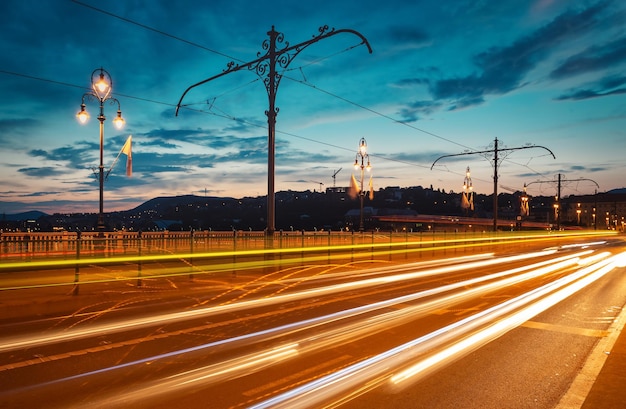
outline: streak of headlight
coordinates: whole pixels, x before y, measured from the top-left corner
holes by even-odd
[[[414,320],[418,315],[462,301],[504,286],[510,285],[575,264],[580,256],[590,253],[590,251],[583,252],[543,261],[533,264],[447,285],[346,310],[235,337],[149,357],[49,382],[56,383],[85,377],[158,360],[226,345],[235,346],[244,342],[248,345],[256,340],[269,340],[280,336],[293,335],[302,330],[312,330],[318,327],[361,315],[392,306],[409,302],[487,281],[519,273],[525,270],[532,270],[526,274],[515,276],[461,292],[432,300],[426,303],[394,311],[372,318],[367,318],[339,328],[323,331],[319,330],[313,338],[309,335],[297,342],[308,345],[315,344],[307,347],[307,352],[316,349],[324,348],[338,342],[343,338],[355,339],[362,335],[370,335],[376,331],[387,329],[392,325],[399,325],[400,321]]]
[[[406,380],[449,359],[462,353],[474,350],[478,346],[496,338],[558,303],[562,301],[603,276],[615,267],[615,257],[600,263],[600,267],[593,265],[585,269],[581,275],[589,274],[585,277],[533,304],[528,306],[512,315],[493,324],[487,328],[466,338],[444,350],[393,376],[390,380],[396,384]],[[595,268],[593,275],[588,273]]]
[[[624,252],[617,255],[616,254],[615,260],[614,262],[616,267],[621,268],[626,267],[626,252]]]
[[[616,263],[613,257],[587,267],[519,296],[404,344],[355,364],[259,403],[251,407],[255,409],[268,408],[316,407],[328,401],[334,396],[342,395],[336,401],[345,401],[347,396],[355,397],[355,392],[360,393],[378,386],[382,383],[385,377],[381,375],[395,368],[404,366],[408,360],[442,344],[442,340],[461,337],[474,330],[543,297],[544,299],[512,315],[510,319],[503,320],[507,325],[497,323],[487,329],[485,334],[499,334],[490,337],[475,335],[476,340],[493,339],[554,305],[597,280],[613,269]],[[397,384],[428,368],[419,363],[410,369],[393,376],[390,380]],[[450,352],[456,349],[453,345],[448,350],[448,354],[440,353],[438,358],[451,357]],[[442,360],[433,359],[428,361],[431,368]],[[476,348],[479,346],[476,342],[470,345]]]
[[[472,269],[487,266],[539,257],[553,254],[555,250],[537,252],[498,258],[430,269],[411,273],[405,273],[344,283],[271,297],[209,307],[199,309],[127,320],[115,323],[95,325],[87,328],[77,328],[65,331],[59,331],[53,334],[33,335],[11,339],[6,339],[0,346],[0,352],[52,343],[78,339],[104,333],[117,332],[144,327],[157,324],[161,325],[201,317],[205,317],[221,313],[229,312],[299,300],[390,283],[404,281],[439,274]]]
[[[217,364],[211,365],[174,375],[162,380],[152,382],[147,386],[113,396],[105,398],[93,403],[98,407],[108,407],[119,404],[127,407],[130,402],[143,401],[153,398],[176,389],[178,390],[195,386],[199,382],[205,382],[209,379],[214,382],[232,379],[243,376],[268,366],[276,364],[283,360],[291,358],[298,354],[298,344],[289,344],[251,355],[247,355]]]
[[[170,378],[178,381],[178,386],[186,385],[195,382],[201,381],[208,378],[218,378],[223,379],[225,374],[230,379],[238,374],[243,375],[242,371],[247,370],[252,367],[264,366],[266,364],[274,364],[284,359],[290,358],[298,354],[298,343],[272,348],[271,350],[258,353],[253,356],[246,355],[238,359],[196,369],[171,376]]]
[[[487,281],[520,272],[523,268],[532,270],[530,272],[487,283],[477,287],[467,289],[461,292],[438,298],[414,306],[406,307],[400,310],[390,312],[344,326],[337,330],[320,333],[314,338],[309,338],[308,341],[315,339],[317,348],[329,346],[343,336],[346,340],[355,339],[360,335],[368,335],[388,329],[393,325],[399,325],[403,322],[411,322],[421,315],[483,295],[495,290],[510,286],[575,265],[579,261],[577,257],[566,256],[553,260],[554,264],[545,266],[548,262],[543,262],[517,269],[509,270],[470,280],[444,286],[414,294],[411,301],[419,298],[473,285],[483,281]],[[411,296],[401,297],[406,298]]]
[[[578,243],[564,245],[560,246],[560,248],[565,249],[569,248],[584,247],[596,245],[601,245],[606,244],[606,241],[598,241],[594,242]]]

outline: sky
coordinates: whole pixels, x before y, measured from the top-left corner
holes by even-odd
[[[92,71],[104,68],[113,79],[112,91],[127,124],[119,131],[113,125],[118,106],[114,99],[104,103],[104,168],[111,171],[104,185],[104,212],[130,209],[154,197],[184,195],[243,197],[268,195],[267,72],[245,68],[228,72],[229,62],[239,67],[266,54],[265,42],[272,27],[281,34],[277,49],[294,46],[335,30],[351,30],[327,36],[285,56],[287,64],[277,64],[275,191],[310,191],[349,185],[361,137],[366,140],[375,190],[391,186],[408,187],[419,186],[461,192],[468,167],[474,192],[492,195],[496,138],[498,145],[498,192],[526,190],[532,195],[555,195],[560,174],[562,196],[602,192],[625,187],[626,123],[626,3],[622,1],[520,0],[379,1],[367,0],[268,1],[216,0],[126,0],[122,1],[64,0],[3,0],[0,9],[0,214],[38,210],[48,213],[98,212],[99,103],[87,97],[85,105],[92,118],[84,125],[75,120],[85,93],[90,92]],[[132,135],[133,174],[125,176],[125,155],[111,168],[128,136]],[[188,87],[215,76],[219,76],[188,91],[176,116],[176,106]]]

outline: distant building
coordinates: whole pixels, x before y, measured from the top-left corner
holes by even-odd
[[[624,231],[624,226],[626,222],[626,193],[618,192],[615,193],[609,192],[590,195],[570,196],[561,200],[561,223],[565,225],[578,226],[585,228],[615,230]]]
[[[338,186],[336,187],[327,187],[326,189],[326,193],[347,193],[348,189],[348,187]]]

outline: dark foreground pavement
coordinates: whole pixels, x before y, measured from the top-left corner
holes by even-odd
[[[618,332],[617,339],[610,350],[596,352],[606,354],[607,357],[605,362],[582,406],[583,409],[621,409],[626,408],[626,335],[623,331],[624,324],[623,322],[615,329]]]

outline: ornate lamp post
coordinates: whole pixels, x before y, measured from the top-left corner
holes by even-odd
[[[111,96],[113,84],[109,73],[102,68],[93,71],[91,77],[91,91],[84,94],[82,98],[81,109],[77,114],[77,118],[81,124],[86,123],[89,118],[85,103],[86,100],[95,100],[99,102],[100,109],[98,118],[99,122],[99,139],[100,143],[99,160],[99,171],[98,175],[99,185],[99,209],[97,229],[102,236],[105,228],[103,206],[104,198],[103,194],[104,190],[104,173],[103,154],[104,132],[104,122],[106,118],[104,115],[104,104],[107,100],[112,104],[118,106],[117,115],[113,122],[118,129],[122,128],[125,122],[121,115],[121,110],[119,101],[115,98]]]
[[[469,215],[469,213],[474,211],[474,197],[472,180],[470,174],[470,170],[469,165],[466,170],[466,175],[464,179],[463,185],[463,189],[461,206],[465,211],[465,216]]]
[[[359,231],[364,231],[364,215],[363,213],[365,192],[364,189],[364,171],[371,172],[371,166],[369,156],[367,152],[367,144],[364,138],[360,138],[359,147],[357,151],[354,166],[355,170],[360,169],[360,187],[359,191],[360,207],[360,216]]]
[[[276,118],[279,110],[275,103],[277,91],[284,72],[297,55],[308,46],[322,40],[341,33],[347,33],[357,35],[367,47],[371,55],[372,49],[366,38],[357,31],[349,29],[341,29],[337,30],[326,25],[318,29],[319,34],[314,35],[312,39],[293,45],[284,40],[284,33],[277,32],[274,27],[267,33],[269,39],[264,40],[262,46],[265,53],[257,52],[257,59],[244,63],[238,64],[233,61],[229,62],[226,69],[221,73],[199,82],[187,88],[182,95],[176,107],[176,115],[177,117],[185,95],[193,88],[233,72],[245,69],[255,72],[263,80],[268,96],[269,108],[265,113],[268,119],[268,171],[267,222],[266,235],[273,238],[275,230],[275,132]]]
[[[493,179],[494,183],[493,204],[493,231],[496,232],[498,223],[498,168],[503,159],[511,152],[517,150],[535,148],[541,148],[547,151],[555,158],[554,154],[547,148],[543,146],[533,145],[529,145],[521,147],[509,148],[498,148],[498,139],[495,137],[493,149],[482,151],[465,152],[460,154],[446,155],[440,157],[435,160],[431,166],[431,170],[438,161],[443,158],[456,156],[481,154],[481,155],[493,153],[493,164],[494,172]],[[499,156],[500,153],[504,153],[504,156]]]

